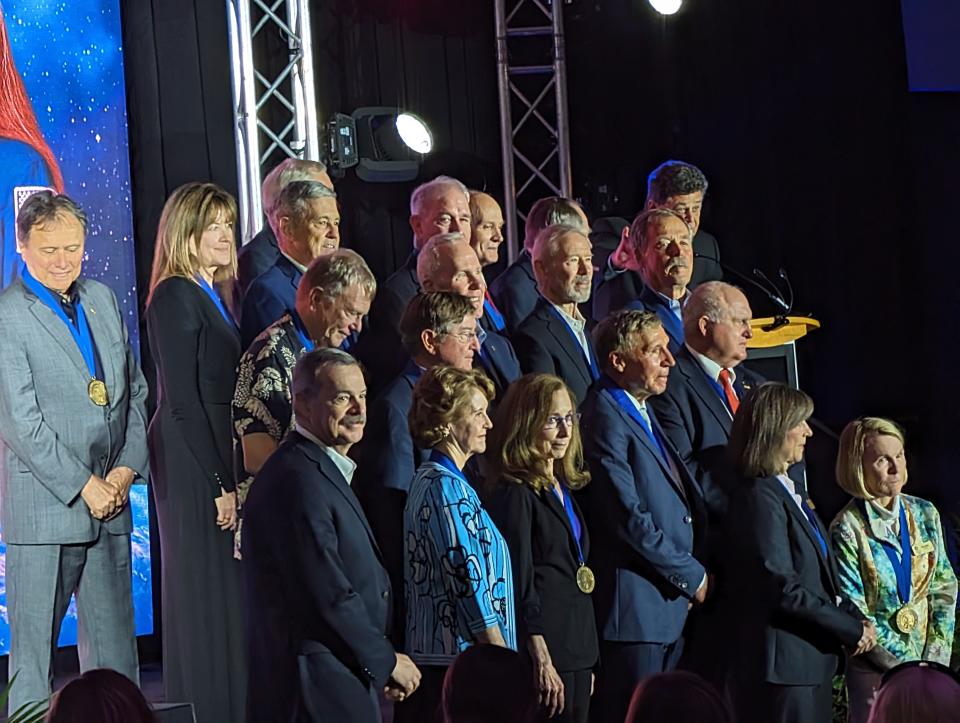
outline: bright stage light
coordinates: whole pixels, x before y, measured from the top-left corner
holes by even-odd
[[[426,124],[414,114],[402,113],[397,116],[395,125],[398,133],[405,144],[412,150],[421,154],[429,153],[432,149],[432,136]]]
[[[663,15],[672,15],[679,11],[684,0],[648,0],[651,6],[659,13]]]

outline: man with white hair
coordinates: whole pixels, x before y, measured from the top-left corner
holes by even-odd
[[[572,226],[552,225],[539,232],[533,246],[532,258],[540,299],[532,312],[514,334],[513,340],[523,373],[547,373],[556,375],[565,381],[575,395],[578,403],[584,400],[587,390],[600,377],[592,342],[585,328],[586,320],[577,306],[589,300],[592,287],[592,246],[584,231]]]
[[[281,253],[277,243],[275,215],[276,203],[281,191],[291,182],[309,180],[320,182],[332,190],[333,185],[325,165],[322,162],[288,158],[277,165],[265,178],[262,184],[262,202],[263,210],[268,222],[248,243],[242,246],[238,253],[238,284],[240,293],[244,294],[253,280],[273,266]]]

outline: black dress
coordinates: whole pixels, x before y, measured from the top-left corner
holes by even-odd
[[[236,378],[235,368],[241,352],[238,330],[222,316],[214,303],[195,282],[176,276],[160,282],[145,313],[150,344],[157,369],[158,405],[148,431],[153,487],[159,524],[162,560],[162,620],[165,699],[194,703],[198,723],[230,723],[243,720],[246,674],[240,565],[233,557],[232,533],[217,528],[215,499],[222,489],[234,490],[231,406]]]

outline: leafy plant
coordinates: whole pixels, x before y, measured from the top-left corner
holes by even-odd
[[[47,711],[49,701],[37,701],[23,704],[6,719],[6,723],[42,723]],[[19,673],[19,670],[10,680],[0,693],[0,709],[6,706],[11,688],[14,684]]]

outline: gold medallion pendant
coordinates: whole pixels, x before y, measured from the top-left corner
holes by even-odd
[[[902,633],[907,634],[913,631],[918,624],[919,620],[918,615],[914,608],[908,604],[899,609],[895,615],[894,619],[895,627]]]
[[[90,399],[95,405],[103,407],[107,405],[108,401],[108,397],[106,385],[103,381],[96,379],[91,379],[88,385],[88,395]]]
[[[582,563],[576,572],[576,581],[579,589],[586,594],[591,594],[595,587],[595,578],[591,569]]]

